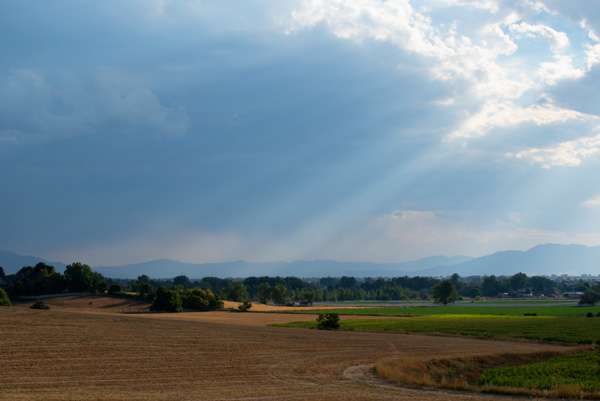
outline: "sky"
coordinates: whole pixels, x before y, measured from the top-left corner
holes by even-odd
[[[595,0],[417,0],[262,0],[233,1],[151,0],[57,1],[2,0],[0,10],[0,249],[66,263],[80,261],[95,266],[129,264],[167,257],[184,262],[333,260],[344,261],[404,262],[434,255],[481,256],[503,250],[525,250],[542,243],[600,245],[600,10]]]

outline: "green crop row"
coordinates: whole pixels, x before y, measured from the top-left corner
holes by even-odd
[[[600,390],[600,351],[559,357],[546,361],[524,366],[497,368],[486,371],[480,376],[480,384],[504,387],[516,387],[543,390],[556,390],[566,386],[575,387],[582,391],[589,392],[596,392]]]
[[[507,306],[500,304],[491,305],[473,304],[474,305],[450,306],[423,306],[393,307],[358,308],[354,309],[335,309],[304,311],[302,313],[330,313],[368,315],[439,315],[443,314],[478,315],[501,315],[522,316],[526,314],[534,314],[538,316],[584,316],[589,313],[595,315],[600,314],[600,306],[547,306],[532,304],[524,304],[517,306]]]
[[[483,337],[516,338],[535,340],[585,344],[589,344],[600,339],[600,318],[570,317],[556,317],[506,316],[498,315],[494,316],[462,315],[439,315],[435,316],[424,316],[405,318],[400,317],[385,319],[346,319],[340,318],[340,329],[345,330],[387,331],[402,332],[434,333],[453,334]],[[285,324],[278,326],[316,328],[316,322],[297,322]]]

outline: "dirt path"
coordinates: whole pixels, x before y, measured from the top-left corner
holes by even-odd
[[[449,357],[504,352],[530,352],[559,347],[522,342],[490,341],[455,337],[357,332],[336,332],[264,327],[262,319],[299,318],[291,315],[229,313],[136,315],[59,311],[39,311],[13,307],[0,309],[0,400],[288,400],[454,400],[507,398],[404,388],[389,383],[372,375],[372,367],[379,358],[386,356],[406,356],[414,358]]]

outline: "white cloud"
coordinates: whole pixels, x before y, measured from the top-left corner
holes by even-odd
[[[594,44],[588,44],[585,51],[563,54],[571,48],[568,34],[536,21],[535,17],[541,13],[554,13],[541,1],[529,1],[510,7],[506,4],[491,0],[483,2],[460,0],[446,0],[442,2],[424,2],[418,10],[408,0],[389,2],[364,0],[349,2],[338,0],[311,0],[303,3],[293,15],[293,22],[288,31],[294,32],[321,24],[327,27],[335,36],[360,43],[369,40],[384,41],[394,45],[401,51],[421,56],[428,60],[424,69],[432,78],[460,85],[460,94],[451,101],[441,100],[433,103],[443,106],[456,105],[475,99],[479,101],[460,113],[466,117],[448,135],[447,139],[477,137],[492,133],[495,128],[507,127],[529,122],[541,126],[556,126],[575,120],[589,120],[594,117],[550,103],[536,104],[523,98],[531,99],[542,95],[548,87],[584,77],[587,70],[578,66],[587,61],[588,68],[600,61],[600,48],[592,31],[588,33]],[[463,6],[465,11],[475,8],[479,9],[480,20],[470,21],[457,22],[447,25],[434,23],[432,16],[437,9]],[[566,157],[564,152],[545,151],[540,149],[532,149],[517,154],[521,157],[539,158],[543,152],[546,156],[541,158],[548,161],[550,153],[557,157],[550,164],[574,165],[580,156]],[[540,38],[546,41],[553,57],[537,54],[517,53],[519,43]]]
[[[433,104],[441,106],[450,106],[454,105],[456,101],[455,100],[454,98],[447,98],[443,99],[440,99],[433,102]]]
[[[500,10],[500,6],[499,1],[495,0],[441,0],[436,4],[446,6],[458,6],[473,7],[478,9],[487,10],[492,13],[496,13]]]
[[[545,25],[532,25],[525,22],[522,22],[518,24],[511,24],[509,27],[510,31],[530,38],[535,38],[539,36],[549,41],[552,51],[559,52],[569,47],[569,40],[567,34],[564,32],[559,32]],[[517,38],[522,37],[517,34]]]
[[[439,53],[445,47],[431,25],[429,19],[415,11],[407,0],[388,2],[376,2],[368,0],[358,0],[351,2],[339,0],[311,0],[306,2],[292,14],[293,22],[287,31],[290,33],[322,23],[326,24],[335,36],[359,42],[369,39],[389,42],[407,50],[418,54],[431,55]]]
[[[576,111],[563,109],[555,106],[550,102],[548,105],[536,105],[525,107],[521,107],[510,101],[503,102],[490,102],[486,104],[475,114],[470,116],[462,123],[458,129],[449,134],[449,138],[465,138],[481,136],[485,135],[495,128],[502,127],[508,127],[528,122],[533,123],[539,126],[565,122],[571,120],[587,120],[596,118]]]
[[[588,69],[591,69],[596,64],[600,63],[600,38],[592,29],[588,27],[587,21],[583,20],[581,24],[582,28],[588,30],[588,36],[593,43],[586,43],[585,46],[586,49],[585,52],[587,64]]]
[[[585,158],[600,155],[600,135],[594,137],[584,138],[563,142],[553,147],[543,148],[534,148],[515,153],[507,153],[506,157],[528,160],[532,162],[541,164],[545,168],[549,168],[553,166],[579,166]]]
[[[585,71],[574,67],[572,57],[564,55],[557,55],[554,62],[544,62],[540,63],[540,67],[536,72],[537,77],[538,75],[540,81],[549,85],[556,85],[559,81],[569,79],[578,79],[585,76]]]
[[[590,69],[595,65],[599,63],[600,63],[600,44],[590,45],[589,43],[585,52],[586,56],[587,63],[588,69]]]
[[[582,205],[589,207],[600,207],[600,195],[597,195],[597,196],[593,198],[582,202]]]

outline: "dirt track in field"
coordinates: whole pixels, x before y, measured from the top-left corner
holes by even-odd
[[[336,332],[266,327],[262,325],[270,319],[297,320],[302,316],[259,313],[233,313],[222,312],[179,314],[126,314],[66,311],[57,306],[49,311],[31,310],[23,307],[0,308],[0,400],[303,400],[461,400],[497,399],[492,396],[402,388],[372,375],[372,367],[379,357],[399,355],[417,358],[462,356],[500,352],[530,352],[559,347],[523,342],[513,342],[437,336],[357,332]]]

